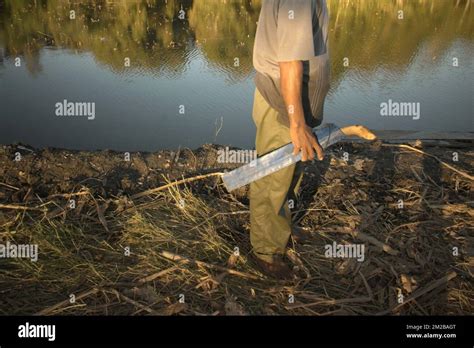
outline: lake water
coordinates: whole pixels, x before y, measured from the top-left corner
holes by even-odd
[[[37,147],[57,147],[75,149],[112,149],[122,151],[153,150],[183,147],[195,148],[205,143],[216,143],[247,148],[253,148],[255,130],[251,116],[254,87],[251,54],[261,1],[229,0],[176,0],[120,1],[0,0],[0,143],[7,144],[19,142]],[[403,130],[457,132],[474,132],[473,98],[474,19],[471,0],[358,0],[328,0],[331,19],[330,36],[332,71],[331,90],[326,100],[325,121],[343,125],[359,123],[379,131]],[[95,118],[57,116],[55,104],[63,101],[95,103]],[[388,101],[418,103],[421,117],[381,116],[381,103]]]

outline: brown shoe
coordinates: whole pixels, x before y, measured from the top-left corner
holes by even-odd
[[[273,262],[267,262],[259,258],[255,254],[253,258],[256,263],[262,272],[272,277],[277,279],[288,280],[293,278],[293,272],[287,264],[283,261],[282,257],[274,256],[273,258]]]
[[[298,226],[292,226],[292,237],[296,243],[303,244],[311,240],[311,234],[309,231],[302,227]]]

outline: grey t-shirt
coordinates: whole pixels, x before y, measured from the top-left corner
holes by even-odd
[[[263,0],[255,41],[253,57],[254,66],[257,71],[255,82],[259,91],[272,108],[278,111],[279,121],[289,126],[288,114],[280,90],[280,77],[279,62],[299,60],[303,61],[304,72],[303,81],[303,105],[306,121],[309,126],[314,127],[321,124],[323,116],[324,101],[329,89],[330,71],[328,45],[328,27],[329,21],[326,0]]]

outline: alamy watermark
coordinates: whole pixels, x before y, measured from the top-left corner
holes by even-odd
[[[411,117],[415,120],[419,120],[421,115],[421,107],[419,102],[400,102],[392,101],[392,99],[389,99],[388,102],[382,102],[380,105],[380,116],[407,117]]]
[[[0,258],[28,258],[35,263],[38,259],[38,244],[13,244],[7,241],[6,244],[0,244]]]
[[[219,149],[217,152],[218,156],[217,161],[219,163],[238,163],[236,164],[256,163],[257,155],[256,150],[230,150],[228,146],[223,149]]]
[[[333,244],[329,244],[325,245],[325,257],[330,258],[354,258],[358,260],[356,261],[363,262],[365,259],[365,244],[337,244],[334,241]]]
[[[73,116],[86,117],[90,120],[95,120],[95,102],[68,102],[66,99],[61,102],[55,103],[55,112],[56,116]]]
[[[18,330],[18,338],[46,338],[50,341],[55,341],[55,336],[56,338],[55,332],[56,332],[55,328],[56,328],[54,324],[44,325],[31,324],[27,321],[24,325],[19,325]]]

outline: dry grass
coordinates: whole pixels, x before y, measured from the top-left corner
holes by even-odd
[[[472,253],[473,238],[472,181],[446,168],[432,169],[436,162],[403,149],[369,151],[361,145],[348,163],[339,160],[342,149],[334,150],[331,165],[324,169],[322,164],[309,170],[304,192],[316,187],[314,176],[323,175],[317,192],[303,199],[308,205],[302,209],[301,224],[312,233],[311,243],[300,245],[291,242],[288,254],[298,277],[287,283],[274,280],[260,273],[249,259],[248,207],[244,198],[226,193],[218,178],[208,178],[198,183],[175,186],[131,200],[125,196],[104,198],[83,188],[77,196],[77,209],[67,209],[67,196],[56,195],[47,201],[31,201],[17,206],[45,209],[40,211],[10,208],[0,210],[0,242],[39,244],[39,260],[0,259],[0,314],[125,315],[165,315],[178,314],[207,315],[243,314],[270,315],[450,314],[469,314],[473,312]],[[366,248],[365,261],[326,258],[324,246],[333,243],[364,243]],[[473,151],[465,151],[465,170],[472,173]],[[397,303],[398,294],[404,295],[404,304]],[[459,247],[459,256],[453,256],[453,246]],[[403,199],[404,209],[398,209],[398,199]],[[71,293],[76,296],[75,304],[69,301]],[[237,246],[241,255],[233,255]],[[184,304],[178,300],[184,294]]]

